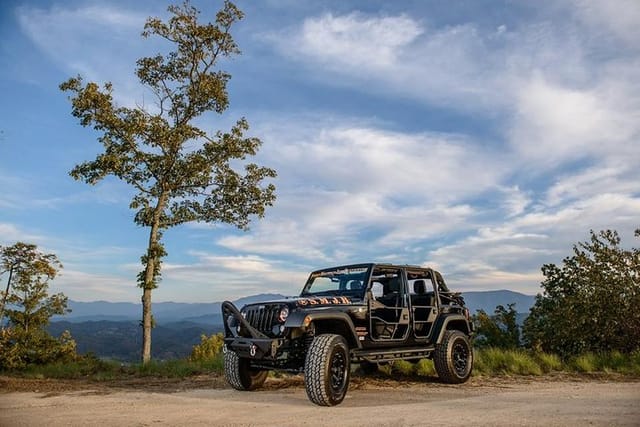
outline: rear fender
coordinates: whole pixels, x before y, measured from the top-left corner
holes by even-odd
[[[458,314],[453,314],[445,317],[439,324],[438,335],[436,340],[436,344],[440,344],[444,338],[444,336],[447,330],[459,330],[467,335],[471,335],[471,329],[468,321],[464,315]]]

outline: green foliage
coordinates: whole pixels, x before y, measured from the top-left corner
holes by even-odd
[[[514,302],[506,307],[499,305],[495,308],[494,315],[490,316],[483,310],[479,310],[473,318],[477,331],[477,335],[474,341],[475,346],[481,348],[489,347],[509,349],[513,349],[520,346],[520,329],[517,323],[517,313]]]
[[[219,334],[215,334],[208,337],[205,334],[201,335],[201,343],[193,347],[193,349],[189,360],[197,362],[202,361],[207,361],[215,359],[220,356],[224,342],[224,336],[220,332]]]
[[[532,356],[527,352],[523,350],[508,350],[493,348],[487,348],[475,352],[474,371],[477,374],[494,375],[542,375],[543,370]]]
[[[629,354],[614,352],[597,354],[589,353],[572,358],[566,362],[556,355],[518,350],[511,350],[487,348],[475,351],[474,375],[489,376],[519,375],[538,376],[553,372],[585,374],[595,373],[603,375],[610,374],[640,376],[640,352]],[[0,369],[1,373],[33,378],[46,378],[73,379],[82,378],[103,381],[144,377],[183,378],[195,375],[205,375],[209,374],[222,375],[224,369],[222,353],[215,358],[206,360],[176,359],[160,362],[155,361],[145,364],[122,365],[117,362],[101,360],[91,355],[81,356],[69,362],[58,362],[41,365],[31,365],[20,371]],[[437,377],[432,360],[423,359],[414,364],[403,360],[381,366],[379,372],[389,377]],[[274,371],[271,376],[280,377],[284,375]]]
[[[0,275],[8,273],[8,285],[2,295],[3,304],[0,313],[5,313],[8,321],[6,328],[0,316],[0,369],[20,369],[32,364],[43,364],[52,362],[73,360],[76,356],[76,344],[67,330],[58,338],[52,337],[45,329],[53,315],[67,313],[67,297],[62,294],[48,295],[48,285],[50,280],[54,279],[62,266],[55,255],[40,253],[36,245],[19,242],[11,246],[0,247]]]
[[[223,360],[221,356],[205,361],[194,361],[187,359],[176,359],[160,362],[155,361],[145,364],[124,365],[114,361],[101,360],[90,354],[78,357],[74,360],[66,362],[56,362],[39,365],[31,365],[19,371],[14,370],[2,372],[30,378],[78,379],[82,378],[98,381],[108,381],[122,379],[151,377],[174,378],[185,378],[191,376],[215,373],[220,376],[223,372]]]
[[[435,369],[433,361],[429,359],[422,359],[414,366],[415,375],[422,377],[433,376],[437,375]]]
[[[134,365],[130,368],[136,375],[146,377],[184,378],[190,376],[214,372],[219,374],[223,372],[223,359],[220,355],[212,359],[207,360],[195,361],[188,359],[175,359],[164,361],[155,361],[147,363]]]
[[[534,352],[533,355],[534,359],[540,367],[544,373],[548,373],[554,371],[559,371],[563,369],[563,364],[562,360],[558,355],[540,352]]]
[[[143,362],[150,360],[151,320],[151,290],[157,287],[161,269],[161,260],[166,254],[162,241],[163,232],[168,228],[190,222],[223,222],[246,230],[252,216],[262,217],[275,200],[275,188],[273,184],[264,185],[263,180],[276,177],[275,170],[246,161],[248,157],[256,154],[262,142],[257,138],[244,136],[250,127],[244,118],[239,119],[229,131],[210,134],[194,125],[207,112],[223,113],[229,105],[227,85],[231,75],[218,68],[222,59],[241,53],[230,32],[233,25],[243,18],[243,13],[227,0],[212,23],[198,23],[199,12],[186,1],[181,5],[167,8],[172,15],[166,23],[157,18],[149,18],[144,28],[143,37],[157,36],[169,42],[175,49],[166,55],[159,54],[137,60],[136,76],[156,97],[154,109],[147,109],[144,103],[131,108],[117,106],[113,99],[113,87],[109,82],[101,86],[92,82],[85,83],[80,75],[59,85],[61,90],[70,93],[73,114],[82,126],[93,127],[100,135],[99,140],[105,150],[94,159],[77,165],[70,173],[73,178],[93,185],[108,176],[115,176],[133,187],[137,192],[131,201],[130,208],[135,210],[135,223],[150,229],[147,249],[141,259],[144,268],[138,276],[138,282],[143,291]]]
[[[573,249],[574,255],[564,259],[561,268],[551,263],[542,267],[545,279],[542,283],[544,293],[536,297],[536,302],[524,324],[523,333],[526,341],[531,348],[558,354],[565,358],[590,352],[607,353],[614,351],[629,353],[640,350],[640,248],[626,250],[620,247],[620,238],[616,232],[608,230],[597,233],[592,232],[590,241],[575,245]],[[640,238],[640,230],[636,230],[636,236]]]
[[[391,366],[391,370],[392,374],[404,376],[411,376],[414,372],[414,364],[410,362],[402,360],[394,362]]]
[[[570,365],[575,371],[585,373],[590,373],[594,372],[598,369],[597,364],[597,356],[592,353],[588,353],[572,358],[570,362]]]
[[[21,373],[24,377],[35,378],[74,379],[81,378],[89,378],[97,380],[107,380],[117,378],[125,372],[119,363],[101,360],[90,354],[88,355],[79,356],[74,360],[62,362],[59,361],[41,365],[31,365],[25,368]]]
[[[640,375],[640,352],[636,352],[632,354],[626,354],[616,351],[602,353],[587,353],[573,357],[568,362],[568,369],[581,373],[614,373],[632,375]]]

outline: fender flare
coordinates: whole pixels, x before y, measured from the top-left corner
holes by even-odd
[[[288,328],[304,328],[308,325],[314,322],[329,320],[334,321],[338,321],[344,324],[350,336],[344,336],[347,341],[355,343],[357,348],[362,348],[362,345],[359,340],[352,320],[349,315],[343,312],[329,311],[322,310],[324,311],[295,311],[290,314],[285,323],[284,326]]]
[[[444,337],[445,333],[448,329],[448,325],[453,322],[460,323],[464,324],[466,330],[461,331],[467,334],[471,334],[472,329],[470,328],[469,323],[465,316],[461,314],[450,314],[452,315],[447,315],[444,319],[437,323],[438,336],[435,342],[436,344],[440,344]],[[459,329],[458,327],[454,329]]]

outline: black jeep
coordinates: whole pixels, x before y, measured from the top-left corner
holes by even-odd
[[[432,358],[438,375],[445,383],[462,383],[468,379],[472,371],[473,357],[471,338],[473,327],[461,296],[449,290],[439,272],[425,267],[370,263],[328,268],[311,273],[299,297],[247,305],[239,310],[228,300],[221,305],[225,330],[225,376],[231,386],[239,390],[254,390],[263,384],[270,369],[304,374],[307,395],[313,403],[326,406],[338,405],[344,399],[349,383],[351,363],[358,363],[366,372],[376,368],[377,364],[401,360],[417,361],[423,358]]]

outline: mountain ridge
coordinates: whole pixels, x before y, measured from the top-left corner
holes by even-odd
[[[84,302],[70,300],[68,306],[72,311],[64,316],[54,316],[51,321],[65,321],[73,323],[96,320],[115,321],[133,321],[141,318],[141,303],[115,302],[102,301]],[[221,302],[199,303],[161,302],[152,304],[152,311],[155,319],[159,324],[181,321],[189,321],[211,325],[221,324]],[[535,296],[523,294],[519,292],[504,289],[502,290],[461,292],[472,315],[481,310],[491,314],[497,305],[506,306],[514,302],[516,311],[520,313],[528,312],[535,301]],[[240,298],[232,302],[239,307],[246,304],[288,298],[284,295],[273,293],[264,293]]]

